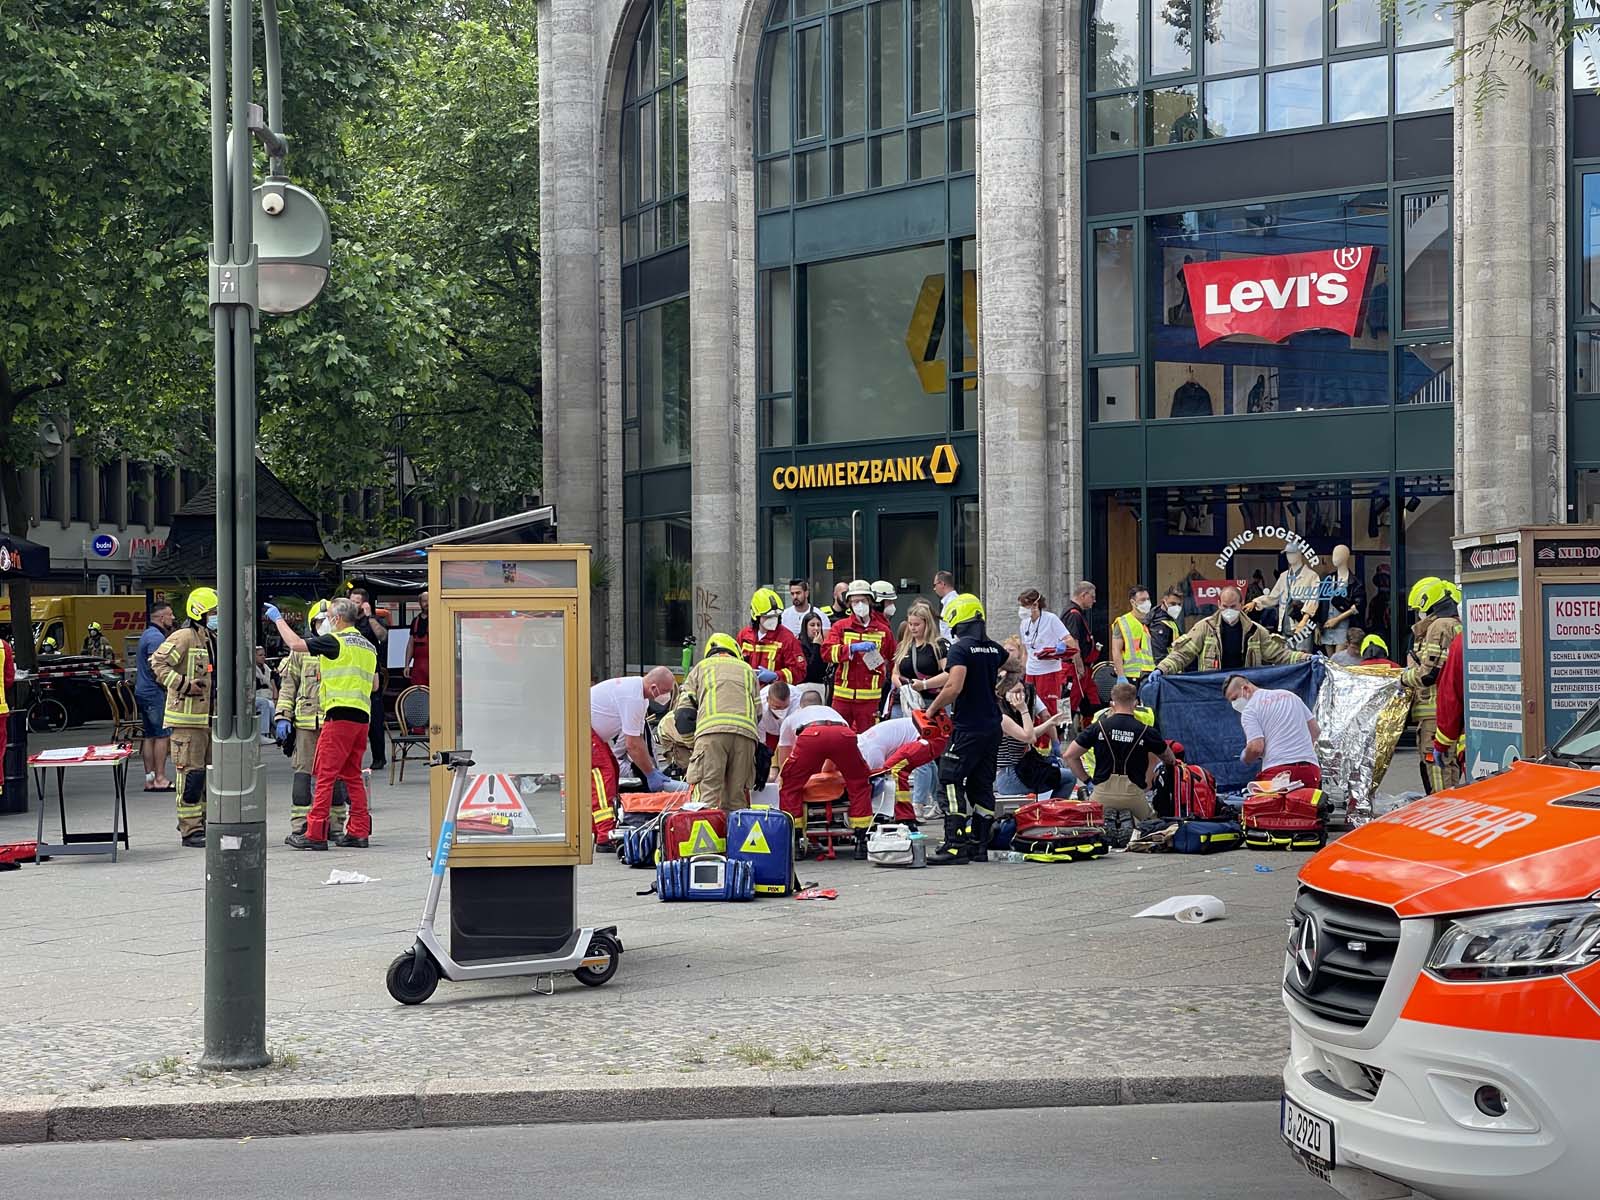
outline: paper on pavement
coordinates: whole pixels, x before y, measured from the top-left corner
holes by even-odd
[[[1137,918],[1152,917],[1163,918],[1172,917],[1182,924],[1199,924],[1223,918],[1225,914],[1225,905],[1219,898],[1209,895],[1185,895],[1172,897],[1152,905],[1133,915]]]
[[[378,881],[360,872],[351,870],[331,869],[329,878],[324,881],[324,886],[344,884],[361,884]]]

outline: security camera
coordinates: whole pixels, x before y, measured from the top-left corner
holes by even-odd
[[[268,191],[263,194],[261,201],[262,210],[269,216],[276,216],[283,212],[285,205],[284,197],[281,192]]]

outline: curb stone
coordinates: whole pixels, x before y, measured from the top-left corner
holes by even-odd
[[[429,1079],[412,1088],[345,1086],[266,1087],[221,1091],[205,1088],[0,1098],[0,1143],[273,1136],[451,1126],[883,1114],[992,1109],[1274,1100],[1282,1091],[1279,1073],[1230,1063],[1210,1072],[1087,1072],[1049,1075],[983,1076],[894,1071],[775,1073],[750,1070],[573,1078],[533,1083],[525,1079]]]

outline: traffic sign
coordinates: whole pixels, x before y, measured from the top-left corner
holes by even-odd
[[[93,539],[91,546],[95,555],[104,558],[108,558],[114,555],[119,547],[119,541],[115,536],[107,534],[100,534]]]

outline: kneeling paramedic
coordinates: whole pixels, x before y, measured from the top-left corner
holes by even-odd
[[[361,611],[353,599],[336,599],[328,607],[329,632],[303,639],[285,622],[276,606],[265,605],[266,617],[274,622],[287,650],[321,657],[319,705],[322,723],[313,764],[314,784],[312,805],[304,834],[291,834],[285,843],[298,850],[326,850],[335,781],[345,782],[350,805],[345,833],[333,839],[343,848],[366,848],[371,830],[368,796],[361,772],[361,760],[367,745],[377,659],[376,646],[353,627]]]
[[[206,843],[206,768],[210,760],[211,743],[210,720],[213,696],[213,663],[219,598],[214,588],[198,587],[189,594],[185,606],[187,618],[183,626],[171,633],[149,659],[153,677],[166,690],[165,725],[171,729],[171,757],[177,773],[176,792],[177,827],[184,847],[203,848]]]
[[[996,691],[997,679],[1008,654],[1004,648],[987,637],[983,605],[975,596],[964,592],[944,610],[955,638],[947,657],[947,682],[925,711],[930,720],[947,707],[951,708],[953,732],[948,746],[940,759],[940,781],[946,793],[945,840],[928,858],[929,865],[987,861],[987,849],[995,815],[994,785],[1001,734],[1001,714]]]
[[[322,721],[320,698],[321,658],[302,652],[290,652],[280,665],[280,688],[275,710],[274,738],[283,746],[291,747],[292,786],[290,817],[290,836],[304,835],[313,800],[313,770]],[[336,840],[344,834],[348,813],[348,791],[343,781],[335,783],[330,814],[330,832]],[[319,599],[308,611],[306,622],[308,628],[319,634],[326,633],[328,602]]]
[[[725,633],[714,633],[708,638],[703,658],[684,679],[672,717],[681,735],[693,734],[694,744],[685,779],[700,801],[728,812],[747,807],[756,772],[757,724],[757,674],[742,660],[737,642]]]
[[[1085,752],[1093,751],[1093,798],[1103,806],[1109,828],[1119,844],[1126,845],[1136,822],[1155,817],[1147,792],[1154,785],[1156,764],[1163,761],[1171,770],[1177,759],[1153,723],[1146,723],[1137,712],[1137,689],[1124,679],[1112,686],[1110,711],[1100,713],[1077,735],[1063,756],[1063,761],[1080,783],[1092,782],[1084,760]]]

